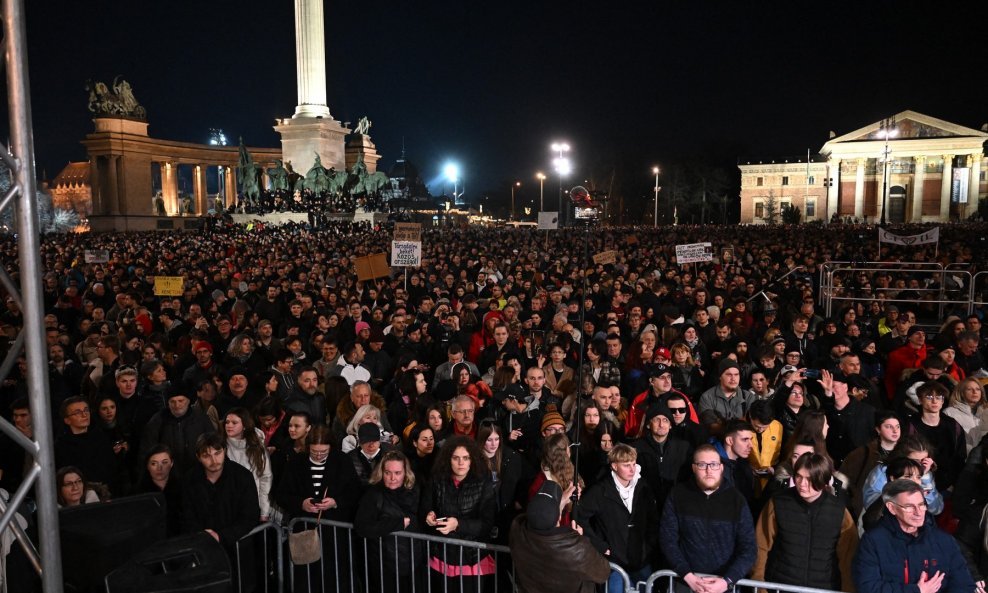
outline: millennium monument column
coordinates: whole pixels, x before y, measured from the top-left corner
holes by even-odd
[[[319,155],[324,166],[341,171],[345,165],[344,137],[350,132],[331,116],[327,103],[327,89],[325,55],[325,38],[323,0],[295,0],[295,20],[298,104],[293,117],[276,120],[275,130],[281,135],[283,160],[291,163],[295,171],[308,171],[315,161],[315,155]]]

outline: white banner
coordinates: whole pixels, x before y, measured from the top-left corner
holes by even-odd
[[[84,259],[85,263],[109,263],[109,250],[87,250],[84,251]]]
[[[951,202],[965,204],[968,202],[968,191],[969,170],[965,166],[964,168],[954,168],[952,171],[951,196]]]
[[[393,241],[392,245],[391,266],[421,266],[422,243],[417,241]]]
[[[558,229],[558,222],[559,216],[558,212],[539,212],[538,219],[538,230],[553,230]]]
[[[921,234],[909,236],[900,236],[890,233],[883,228],[879,228],[879,239],[880,243],[888,243],[908,246],[921,244],[938,243],[939,237],[939,227],[936,227]]]
[[[690,244],[676,245],[676,259],[678,264],[682,264],[713,261],[713,254],[712,243],[708,242]]]

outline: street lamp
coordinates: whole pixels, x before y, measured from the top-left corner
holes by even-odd
[[[451,162],[445,165],[443,171],[445,178],[454,184],[453,193],[453,200],[455,203],[457,196],[457,184],[460,174],[459,166]]]
[[[544,210],[543,189],[544,179],[545,181],[546,177],[543,173],[539,172],[536,175],[540,183],[540,212]]]
[[[655,175],[654,196],[654,226],[657,227],[658,225],[658,195],[660,188],[658,184],[659,182],[659,176],[660,170],[658,166],[654,166],[651,172]]]
[[[558,211],[560,218],[566,218],[562,216],[563,212],[562,205],[562,179],[564,175],[568,175],[572,169],[569,159],[563,155],[571,150],[567,142],[562,143],[553,143],[550,148],[559,155],[553,161],[554,168],[559,176]]]
[[[879,135],[884,137],[885,143],[883,153],[883,184],[882,207],[880,224],[884,227],[886,223],[886,208],[890,150],[889,145],[889,138],[897,136],[898,132],[895,126],[895,117],[893,116],[883,120],[880,125]]]
[[[517,181],[512,184],[511,190],[511,213],[510,220],[514,221],[515,205],[515,191],[517,187],[520,187],[521,183]]]

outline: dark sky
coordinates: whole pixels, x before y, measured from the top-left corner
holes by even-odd
[[[460,162],[468,195],[484,192],[508,195],[514,178],[525,183],[518,197],[537,198],[536,170],[551,172],[549,144],[558,138],[569,141],[579,177],[590,177],[617,165],[627,191],[649,192],[652,165],[695,158],[730,167],[737,161],[782,158],[820,149],[831,129],[841,134],[907,108],[975,128],[988,121],[985,98],[988,74],[987,3],[849,2],[784,3],[656,2],[337,2],[325,3],[329,108],[336,119],[353,122],[366,114],[385,171],[400,154],[402,141],[427,182],[437,179],[444,160]],[[30,72],[38,169],[53,177],[66,162],[87,157],[79,141],[92,127],[83,86],[89,77],[109,82],[118,74],[129,80],[139,101],[147,107],[152,137],[204,142],[211,127],[255,146],[279,146],[272,119],[292,115],[296,103],[293,1],[152,1],[27,2]]]

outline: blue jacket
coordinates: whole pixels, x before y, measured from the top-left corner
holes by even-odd
[[[866,532],[860,544],[853,566],[853,576],[856,586],[857,593],[919,593],[918,582],[923,571],[931,578],[938,570],[946,574],[938,593],[972,593],[975,585],[960,549],[953,537],[937,528],[931,515],[927,514],[925,525],[919,529],[915,536],[905,533],[894,516],[886,512],[878,526]]]

